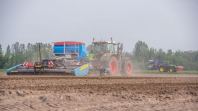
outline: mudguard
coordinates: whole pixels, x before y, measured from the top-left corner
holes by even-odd
[[[116,58],[116,54],[112,53],[106,53],[107,55],[106,57],[105,54],[103,54],[100,60],[103,61],[107,61],[111,58],[109,57],[115,56]]]

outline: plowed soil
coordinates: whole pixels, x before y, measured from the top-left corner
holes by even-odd
[[[137,111],[141,110],[145,111],[161,110],[174,111],[179,110],[184,111],[182,110],[198,111],[198,75],[176,75],[144,74],[134,74],[130,77],[118,76],[105,77],[97,76],[73,77],[73,76],[46,76],[41,75],[33,76],[27,75],[29,76],[20,75],[22,76],[6,76],[5,72],[1,72],[0,77],[0,111],[7,110],[25,110],[23,111],[32,110],[32,111],[37,110],[43,111],[48,110],[68,111],[66,110],[77,111],[107,110],[120,111]]]

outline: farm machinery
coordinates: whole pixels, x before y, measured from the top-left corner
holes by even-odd
[[[153,66],[149,66],[149,70],[159,70],[161,72],[169,72],[167,71],[172,72],[183,71],[184,66],[183,68],[183,66],[178,66],[170,64],[170,61],[163,61],[156,59],[158,60],[149,60],[149,64],[153,64]]]
[[[96,70],[100,70],[100,73],[104,74],[113,75],[120,73],[123,75],[128,75],[132,74],[132,70],[133,68],[132,63],[129,58],[124,58],[122,54],[123,48],[123,44],[119,43],[116,44],[115,41],[114,42],[111,37],[111,40],[112,41],[102,41],[94,42],[94,37],[92,42],[91,49],[89,55],[83,60],[86,61],[89,63],[92,63],[92,67],[89,71],[91,74],[91,72],[95,72]],[[115,48],[115,47],[117,44],[117,52]]]
[[[130,58],[123,58],[122,53],[123,48],[123,44],[113,42],[112,37],[110,42],[101,41],[99,42],[95,42],[93,41],[90,53],[87,56],[87,52],[86,48],[85,43],[81,42],[63,41],[65,42],[54,42],[53,45],[53,49],[51,49],[51,52],[49,58],[40,60],[40,62],[35,62],[33,65],[32,61],[29,65],[27,62],[22,63],[7,70],[7,75],[40,75],[44,74],[47,75],[51,74],[56,75],[58,74],[65,75],[84,76],[89,73],[99,70],[101,75],[106,74],[112,75],[120,73],[124,75],[130,75],[132,72],[132,62],[128,59]],[[117,44],[117,52],[115,51],[115,47]]]
[[[160,60],[157,59],[155,60],[149,60],[149,64],[152,64],[152,66],[148,66],[149,68],[149,70],[158,70],[159,68],[160,63],[161,65],[161,60],[159,59]]]
[[[76,42],[66,41],[64,42],[57,42],[53,43],[53,49],[51,49],[51,53],[49,58],[40,60],[40,62],[35,62],[33,65],[32,61],[28,66],[28,63],[26,62],[23,63],[13,67],[7,70],[7,75],[26,75],[31,74],[29,75],[46,74],[61,74],[68,75],[83,76],[87,74],[89,69],[90,66],[91,68],[91,63],[83,63],[81,62],[84,57],[86,57],[87,53],[85,43],[81,42]]]

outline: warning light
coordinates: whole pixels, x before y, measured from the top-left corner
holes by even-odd
[[[31,62],[29,66],[29,67],[33,67],[33,63]]]
[[[39,65],[39,62],[38,63]]]

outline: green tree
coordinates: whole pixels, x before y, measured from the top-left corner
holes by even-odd
[[[90,53],[93,49],[93,45],[91,44],[87,46],[87,53]]]
[[[4,59],[4,63],[5,63],[3,67],[4,68],[8,68],[11,64],[10,57],[11,59],[11,50],[9,45],[8,45]]]
[[[135,47],[132,53],[134,57],[131,57],[135,59],[133,62],[135,62],[132,64],[136,65],[136,68],[139,69],[146,69],[147,65],[147,64],[146,60],[147,62],[149,58],[149,51],[148,47],[146,43],[141,41],[138,41],[135,45]]]
[[[133,53],[135,56],[137,60],[137,61],[141,62],[145,62],[143,61],[145,60],[149,57],[147,56],[149,51],[148,48],[147,44],[145,42],[139,41],[135,44],[135,47],[133,51]]]
[[[4,63],[4,59],[3,52],[1,47],[1,43],[0,45],[0,69],[3,68]]]
[[[150,48],[149,53],[149,59],[153,59],[152,60],[156,59],[156,49],[152,48]]]

